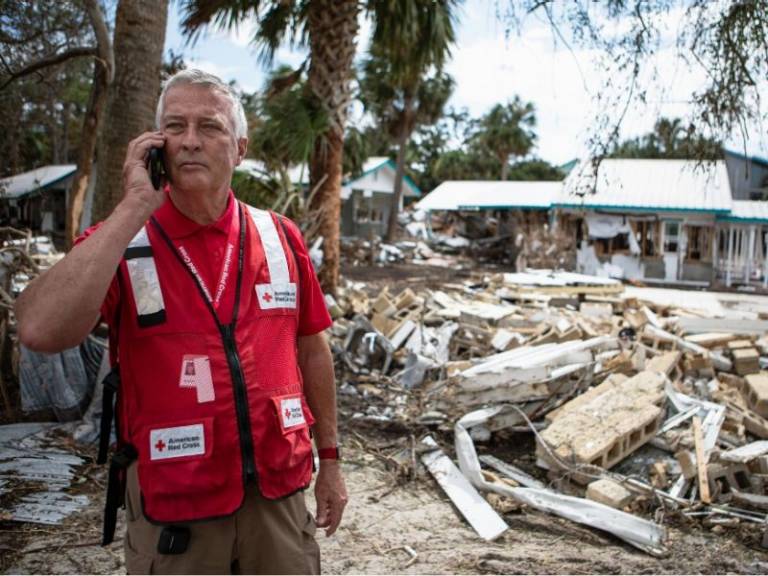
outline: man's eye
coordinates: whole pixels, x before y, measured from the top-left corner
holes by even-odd
[[[167,130],[176,131],[182,129],[182,124],[178,122],[171,122],[166,124],[165,129]]]
[[[202,129],[209,132],[216,132],[221,130],[221,128],[218,124],[212,123],[207,123],[202,125]]]

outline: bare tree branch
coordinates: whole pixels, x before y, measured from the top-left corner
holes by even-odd
[[[87,56],[95,56],[97,52],[96,47],[75,47],[64,52],[48,56],[26,66],[20,70],[9,73],[9,78],[0,85],[0,91],[17,79],[34,73],[42,69],[59,64],[68,60],[75,58]]]

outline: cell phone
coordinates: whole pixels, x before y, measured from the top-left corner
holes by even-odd
[[[151,183],[156,190],[160,190],[163,183],[168,180],[168,172],[165,165],[164,154],[163,148],[158,148],[154,147],[150,149],[147,164],[150,175]]]

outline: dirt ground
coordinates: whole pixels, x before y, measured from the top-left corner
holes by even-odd
[[[768,552],[760,547],[764,528],[755,524],[707,527],[670,511],[663,520],[669,531],[668,556],[654,559],[611,535],[495,497],[489,499],[510,527],[496,542],[483,542],[467,524],[426,470],[420,467],[416,478],[405,482],[386,467],[385,449],[408,444],[408,433],[420,434],[426,430],[394,430],[369,424],[359,425],[342,414],[343,467],[351,498],[340,531],[328,538],[318,531],[324,574],[428,574],[443,573],[468,574],[668,574],[715,573],[768,574]],[[121,538],[124,530],[121,512],[115,544],[101,548],[100,544],[106,468],[89,463],[80,467],[69,492],[89,495],[91,503],[83,512],[68,517],[62,526],[20,524],[3,519],[9,502],[0,498],[0,574],[125,573]],[[377,272],[382,269],[359,267],[344,273],[351,280],[364,280],[377,286],[390,285],[393,291],[409,286],[436,286],[469,279],[468,271],[412,266],[412,270]],[[532,473],[531,440],[526,435],[499,438],[493,452]],[[91,463],[95,458],[95,448],[76,450]],[[444,448],[450,453],[451,437],[438,435]]]
[[[454,573],[459,574],[538,574],[625,573],[648,574],[719,573],[768,574],[768,554],[758,548],[762,532],[755,524],[711,531],[698,524],[685,524],[681,518],[669,517],[669,555],[664,558],[652,558],[609,535],[508,502],[493,501],[511,528],[493,543],[482,541],[462,518],[424,468],[414,481],[398,482],[376,454],[376,446],[405,440],[368,429],[351,443],[343,465],[351,498],[340,531],[330,538],[317,533],[323,556],[323,572],[338,574]],[[102,468],[91,464],[83,466],[71,491],[90,495],[91,505],[82,513],[71,516],[59,527],[0,522],[0,571],[5,574],[123,573],[122,522],[118,525],[118,540],[104,549],[99,545],[105,474]],[[406,546],[416,554],[415,559]]]

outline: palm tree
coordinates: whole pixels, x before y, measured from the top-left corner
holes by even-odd
[[[351,99],[350,81],[361,5],[357,0],[257,0],[244,1],[223,0],[183,0],[182,10],[185,14],[182,25],[187,34],[193,37],[210,23],[222,28],[232,28],[249,16],[255,16],[260,24],[252,41],[262,49],[261,59],[271,63],[276,49],[285,41],[308,39],[310,51],[308,74],[308,84],[312,93],[328,118],[328,128],[314,143],[310,161],[310,188],[316,191],[310,208],[320,212],[318,232],[323,236],[324,261],[319,273],[320,282],[326,292],[336,293],[339,267],[340,201],[344,136],[348,105]]]
[[[670,119],[662,116],[655,124],[654,131],[650,136],[653,144],[652,147],[657,149],[662,156],[667,156],[674,157],[678,151],[679,146],[684,135],[684,131],[681,120],[678,118]]]
[[[534,107],[532,103],[523,103],[520,98],[516,96],[513,101],[505,105],[497,104],[481,119],[478,135],[479,140],[498,160],[501,166],[501,180],[506,180],[508,175],[510,156],[520,157],[527,155],[530,151],[535,141],[535,136],[533,129],[536,123]]]
[[[419,78],[415,86],[397,86],[397,81],[393,79],[391,61],[382,55],[373,53],[363,64],[363,75],[360,82],[362,100],[367,111],[372,113],[379,128],[387,133],[395,143],[397,150],[395,187],[390,210],[386,236],[387,241],[393,240],[396,232],[397,216],[400,209],[405,171],[406,153],[411,135],[418,126],[436,122],[442,115],[444,106],[452,94],[454,83],[452,78],[444,72],[437,72],[428,78]]]
[[[454,24],[456,7],[460,0],[370,0],[369,6],[375,21],[369,59],[364,66],[368,87],[362,89],[369,94],[368,105],[380,109],[390,128],[397,131],[395,136],[398,148],[396,178],[386,237],[389,242],[394,238],[397,227],[397,218],[402,198],[407,143],[420,115],[425,120],[439,115],[452,90],[452,79],[441,72],[455,38]],[[432,82],[421,89],[423,79],[430,71],[434,71]]]
[[[128,144],[131,139],[153,127],[156,103],[159,95],[163,52],[167,18],[168,0],[120,0],[117,9],[114,36],[115,74],[107,102],[103,129],[100,140],[96,187],[94,202],[94,219],[101,219],[107,216],[122,197],[122,169]]]

